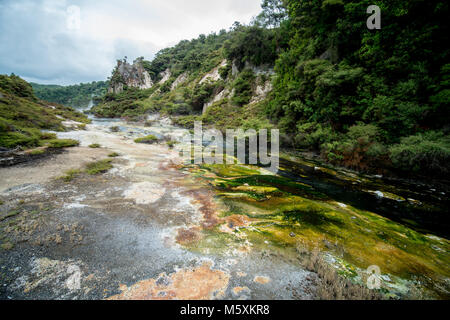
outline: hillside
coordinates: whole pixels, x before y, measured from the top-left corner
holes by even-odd
[[[102,96],[105,94],[108,87],[108,82],[104,81],[95,81],[91,83],[84,83],[77,85],[66,86],[52,85],[45,85],[34,83],[30,83],[37,98],[42,100],[60,104],[76,108],[87,108],[92,100]]]
[[[89,121],[86,116],[73,110],[72,108],[52,103],[45,102],[37,99],[30,84],[19,77],[14,75],[9,76],[5,75],[0,75],[0,148],[11,149],[18,147],[26,149],[35,147],[46,146],[55,147],[67,145],[68,141],[57,140],[55,135],[43,132],[43,130],[65,131],[63,120],[73,120],[79,122],[88,123]]]
[[[98,115],[109,117],[123,117],[136,120],[151,112],[157,111],[173,116],[178,124],[191,127],[195,119],[221,129],[233,127],[253,128],[257,129],[275,127],[281,130],[284,147],[299,151],[314,151],[327,162],[363,171],[385,173],[391,171],[438,175],[450,172],[449,103],[449,53],[447,34],[448,3],[441,1],[380,1],[383,13],[384,27],[380,30],[368,30],[366,26],[368,1],[321,1],[309,2],[264,0],[262,12],[250,26],[244,26],[236,23],[231,29],[177,44],[158,53],[153,61],[142,62],[155,84],[149,89],[143,90],[125,86],[125,92],[105,95],[101,104],[92,110]],[[112,81],[118,80],[117,69],[113,72]]]

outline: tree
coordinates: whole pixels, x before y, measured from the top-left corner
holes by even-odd
[[[261,14],[256,18],[256,22],[260,24],[265,27],[274,28],[279,27],[282,22],[288,18],[287,11],[286,7],[283,0],[263,0],[261,6],[263,10]]]

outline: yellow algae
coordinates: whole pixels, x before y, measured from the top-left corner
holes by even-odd
[[[157,278],[150,279],[141,281],[129,287],[121,287],[122,293],[108,298],[107,300],[210,300],[223,298],[229,283],[230,277],[226,272],[212,269],[211,263],[203,263],[202,265],[193,269],[182,269],[170,275],[162,274]]]
[[[272,281],[271,280],[269,277],[261,276],[255,276],[254,280],[253,281],[260,284],[267,284]]]

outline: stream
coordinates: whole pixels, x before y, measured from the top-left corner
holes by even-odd
[[[152,114],[150,127],[120,120],[92,118],[92,123],[86,129],[57,133],[58,138],[80,140],[80,146],[52,156],[14,167],[0,168],[0,224],[2,247],[0,251],[0,299],[311,299],[318,299],[321,280],[316,271],[301,262],[309,257],[308,252],[319,251],[328,265],[353,283],[365,286],[368,277],[367,268],[376,265],[380,270],[380,292],[387,298],[402,299],[418,293],[421,298],[448,298],[450,288],[449,223],[448,213],[449,195],[448,185],[431,186],[400,180],[392,180],[329,168],[322,164],[282,154],[278,176],[260,167],[245,165],[195,165],[187,163],[163,142],[150,145],[134,143],[134,139],[152,134],[161,140],[182,140],[185,131],[172,125],[169,119]],[[92,176],[82,172],[89,163],[110,158],[113,168],[104,174]],[[77,170],[72,181],[57,179],[70,170]],[[88,148],[93,144],[99,144],[101,148]]]

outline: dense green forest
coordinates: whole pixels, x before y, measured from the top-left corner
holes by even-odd
[[[78,85],[65,86],[53,85],[40,85],[42,84],[31,83],[36,96],[40,99],[46,101],[57,103],[76,108],[87,108],[92,98],[99,98],[104,95],[109,85],[107,81],[95,81],[91,83],[82,83]]]
[[[320,0],[316,1],[280,0],[264,0],[262,4],[263,12],[249,25],[242,25],[236,22],[228,32],[224,30],[189,41],[183,41],[174,47],[162,50],[153,60],[143,62],[154,80],[159,81],[164,70],[171,70],[170,80],[145,91],[130,89],[119,95],[105,95],[103,103],[93,110],[99,115],[135,117],[153,111],[183,116],[174,118],[179,125],[192,126],[193,120],[201,120],[220,129],[238,126],[248,128],[276,127],[281,130],[284,147],[318,152],[325,161],[364,171],[381,171],[385,169],[438,175],[449,172],[450,149],[449,126],[450,79],[450,54],[448,36],[448,2],[419,0],[368,1]],[[366,25],[368,6],[374,4],[380,6],[382,17],[382,30],[369,30]],[[249,103],[258,85],[265,82],[269,77],[274,89],[261,103]],[[228,63],[220,68],[220,80],[201,82],[202,75],[219,65],[224,58]],[[234,93],[215,103],[200,116],[203,106],[225,88]],[[173,82],[184,72],[189,76],[186,84],[172,89]],[[274,73],[255,74],[255,68],[274,68]]]

